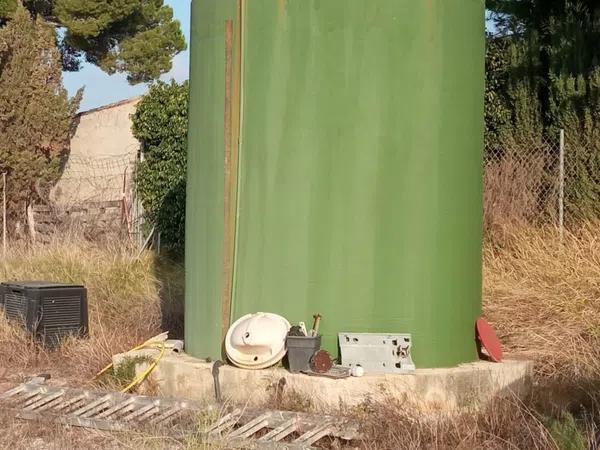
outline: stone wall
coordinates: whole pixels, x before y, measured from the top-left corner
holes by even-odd
[[[33,224],[32,234],[35,241],[41,243],[48,243],[54,238],[75,237],[93,241],[112,240],[127,236],[128,228],[123,214],[122,201],[107,201],[105,202],[88,202],[82,205],[63,208],[52,205],[38,205],[34,206],[31,217]]]

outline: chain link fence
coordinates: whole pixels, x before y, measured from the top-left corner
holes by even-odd
[[[565,185],[566,175],[564,134],[562,131],[555,136],[526,140],[512,139],[503,139],[502,142],[486,143],[484,158],[484,227],[487,234],[493,233],[498,227],[513,226],[554,224],[560,230],[564,230],[565,204]]]
[[[88,240],[97,241],[126,238],[128,242],[136,245],[145,238],[142,228],[144,223],[143,211],[136,195],[135,180],[135,173],[137,162],[137,154],[132,151],[124,154],[88,157],[71,154],[61,171],[61,175],[55,183],[36,183],[35,188],[38,195],[38,200],[29,205],[21,204],[9,205],[20,173],[0,174],[0,254],[4,253],[6,247],[16,243],[33,241],[43,243],[62,238],[84,238]],[[9,207],[3,203],[6,197]]]
[[[561,234],[567,229],[575,229],[586,222],[600,220],[600,136],[582,136],[576,133],[572,134],[561,130],[553,135],[531,139],[503,139],[501,143],[495,142],[486,142],[484,162],[484,225],[487,236],[492,238],[495,231],[506,226],[555,226]]]
[[[549,136],[523,139],[507,137],[500,142],[487,142],[485,147],[483,173],[484,177],[484,224],[486,236],[492,238],[508,226],[554,226],[562,233],[565,228],[573,228],[586,220],[600,218],[600,139],[582,143],[561,131]],[[143,216],[132,184],[135,162],[129,153],[93,160],[71,158],[58,184],[54,186],[50,196],[54,202],[62,200],[62,204],[79,205],[95,200],[123,200],[125,192],[134,197],[127,197],[127,207],[123,205],[123,214],[128,214],[127,223],[130,234],[139,234]],[[2,228],[6,225],[0,216]],[[4,193],[0,183],[0,194]]]

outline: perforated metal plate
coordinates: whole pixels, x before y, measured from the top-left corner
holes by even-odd
[[[349,367],[361,366],[366,373],[410,373],[415,371],[415,366],[411,358],[412,339],[410,334],[388,334],[366,333],[339,333],[339,342],[341,351],[342,365]]]

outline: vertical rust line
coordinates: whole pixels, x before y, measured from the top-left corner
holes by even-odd
[[[237,170],[237,159],[239,152],[240,119],[241,109],[241,78],[242,56],[242,0],[238,0],[238,18],[235,31],[234,55],[233,70],[233,90],[231,103],[232,107],[232,168]],[[234,195],[237,190],[234,190]]]
[[[233,173],[231,190],[232,194],[232,222],[233,246],[231,251],[233,262],[232,284],[230,296],[230,322],[234,320],[233,311],[235,309],[236,289],[236,278],[237,268],[236,259],[238,244],[239,210],[239,185],[241,177],[240,171],[241,167],[239,162],[241,157],[242,149],[241,135],[243,110],[242,109],[242,103],[243,91],[242,87],[243,55],[243,40],[244,0],[237,0],[237,20],[235,28],[233,75],[232,116],[232,140],[231,163],[232,173]]]
[[[224,231],[223,274],[222,311],[222,337],[224,338],[230,324],[233,275],[233,259],[235,220],[234,213],[233,188],[236,176],[236,172],[232,166],[232,92],[233,70],[233,48],[234,28],[232,20],[226,20],[225,25],[225,95],[224,118]]]

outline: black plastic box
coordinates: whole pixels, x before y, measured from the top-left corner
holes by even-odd
[[[52,346],[57,344],[64,338],[71,335],[82,337],[88,336],[88,314],[87,291],[85,286],[41,281],[25,281],[19,282],[1,283],[0,288],[0,293],[3,297],[5,314],[9,319],[20,322],[25,328],[46,345]]]
[[[4,308],[4,295],[5,287],[4,283],[1,283],[0,286],[0,308]]]

